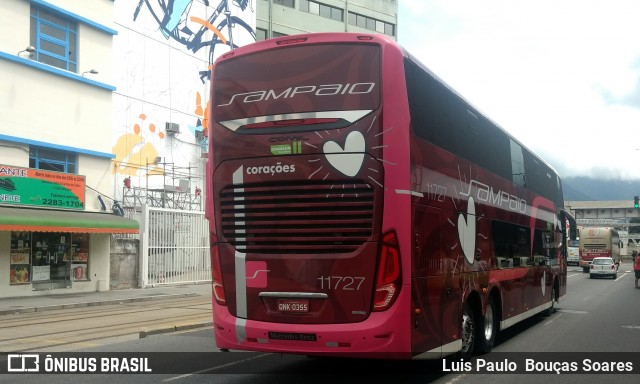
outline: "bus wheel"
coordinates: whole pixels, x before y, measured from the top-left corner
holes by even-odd
[[[458,354],[461,359],[468,360],[473,354],[476,334],[476,330],[475,317],[472,309],[468,303],[466,303],[464,309],[462,320],[462,333],[461,337],[462,345],[461,349]]]
[[[476,347],[476,351],[480,353],[486,353],[490,352],[494,344],[498,328],[496,312],[496,307],[493,298],[489,296],[486,311],[482,323],[482,327],[478,327],[478,331]]]
[[[551,306],[545,310],[544,314],[545,316],[549,316],[553,314],[555,312],[556,292],[555,283],[552,288],[551,295]]]

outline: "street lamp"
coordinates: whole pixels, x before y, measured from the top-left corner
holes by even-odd
[[[20,54],[24,52],[28,52],[29,53],[29,57],[31,57],[31,54],[35,52],[36,51],[35,47],[31,46],[27,46],[24,50],[18,52],[17,54],[20,58]]]
[[[87,73],[92,74],[96,74],[100,73],[96,70],[94,69],[90,69],[92,70],[82,72],[82,77],[85,77],[86,72]]]

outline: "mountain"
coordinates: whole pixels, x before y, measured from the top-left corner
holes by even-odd
[[[605,201],[626,200],[633,201],[634,196],[640,195],[640,180],[625,180],[603,179],[598,179],[587,177],[567,177],[562,179],[563,191],[565,201]]]

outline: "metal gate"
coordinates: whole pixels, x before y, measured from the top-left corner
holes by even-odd
[[[142,209],[141,232],[141,279],[140,286],[144,287],[165,284],[192,283],[211,281],[211,272],[208,223],[202,211],[191,211],[150,207],[145,204]]]

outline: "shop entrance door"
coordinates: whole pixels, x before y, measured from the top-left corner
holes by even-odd
[[[69,257],[69,252],[71,240],[70,233],[33,232],[31,241],[32,247],[32,282],[34,290],[44,290],[70,287],[72,278],[71,273],[71,261]]]

